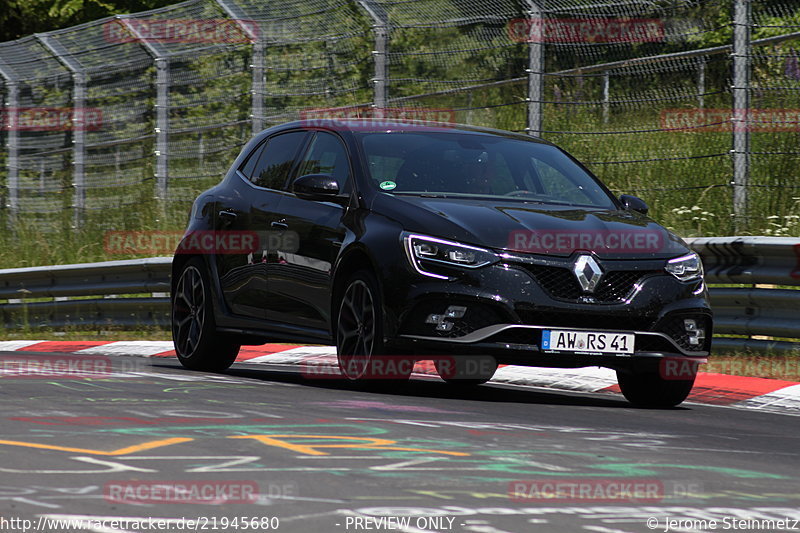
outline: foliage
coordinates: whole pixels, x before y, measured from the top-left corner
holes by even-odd
[[[0,42],[16,39],[27,35],[64,28],[117,14],[137,12],[165,6],[175,3],[171,0],[0,0]]]
[[[60,167],[45,172],[29,166],[19,175],[29,197],[46,193],[36,189],[39,182],[53,185],[48,197],[58,209],[39,218],[49,222],[45,228],[28,214],[16,223],[13,234],[0,233],[0,265],[6,267],[126,258],[104,252],[103,237],[108,230],[183,230],[193,197],[218,181],[251,133],[252,46],[241,45],[212,48],[171,58],[169,191],[167,201],[155,201],[155,65],[125,56],[124,46],[113,49],[120,62],[89,73],[87,105],[102,108],[108,120],[102,132],[88,132],[87,179],[104,186],[89,188],[83,227],[74,229],[70,133],[42,135],[41,141],[59,141]],[[668,107],[730,109],[731,61],[727,54],[711,55],[705,67],[707,94],[701,102],[697,95],[695,62],[675,62],[660,68],[621,68],[611,73],[611,102],[603,109],[603,73],[545,77],[544,137],[566,148],[599,175],[615,192],[640,195],[650,204],[653,217],[685,236],[732,234],[731,132],[717,127],[665,131],[661,114]],[[429,20],[391,27],[389,53],[389,93],[392,98],[412,97],[390,105],[454,110],[457,122],[522,132],[527,124],[527,87],[528,45],[510,40],[502,16],[480,21],[466,20],[475,4],[453,0],[388,3],[393,20],[411,20],[409,13],[419,3],[427,7]],[[267,126],[296,118],[304,109],[362,105],[371,101],[374,74],[372,22],[354,1],[336,4],[335,20],[292,12],[280,13],[283,34],[265,42],[264,106]],[[692,3],[655,0],[666,19],[684,29],[678,37],[663,42],[602,46],[547,46],[546,69],[550,73],[583,65],[731,43],[731,0]],[[756,131],[751,135],[752,166],[749,234],[800,235],[797,183],[799,131]],[[58,28],[118,13],[133,12],[170,4],[169,0],[0,0],[0,40]],[[797,39],[759,48],[754,56],[752,106],[759,108],[793,108],[800,87]],[[757,22],[753,39],[790,32],[800,24],[800,9],[785,0],[764,0],[753,5]],[[67,75],[24,82],[20,93],[35,106],[70,105],[72,79]],[[210,1],[201,16],[219,17]],[[84,29],[74,32],[74,47],[80,47]],[[668,8],[679,3],[691,6],[673,14]],[[5,169],[5,151],[0,149],[0,174]],[[504,83],[467,90],[463,89],[486,82]],[[91,60],[105,61],[102,49]],[[286,8],[303,10],[303,2]],[[103,144],[104,135],[116,142]]]

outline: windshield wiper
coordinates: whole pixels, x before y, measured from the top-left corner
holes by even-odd
[[[448,198],[452,197],[442,193],[421,192],[405,191],[393,192],[393,194],[400,195],[408,195],[429,198]]]

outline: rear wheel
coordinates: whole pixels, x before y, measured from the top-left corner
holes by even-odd
[[[681,380],[668,380],[661,377],[657,371],[641,372],[629,372],[617,371],[618,382],[622,393],[627,400],[637,407],[668,408],[676,406],[683,402],[688,396],[692,389],[695,379]]]
[[[404,381],[409,378],[413,369],[413,358],[404,358],[396,356],[389,356],[383,339],[383,316],[382,297],[376,280],[370,272],[363,270],[353,275],[346,283],[338,304],[336,332],[337,357],[340,370],[346,379],[353,381],[361,381],[375,379],[389,379],[395,381]]]
[[[210,286],[203,261],[199,258],[193,258],[184,265],[179,275],[171,301],[172,321],[172,337],[178,359],[184,367],[194,370],[217,372],[227,369],[236,359],[240,346],[217,333],[213,313]]]

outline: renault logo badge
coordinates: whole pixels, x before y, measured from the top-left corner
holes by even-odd
[[[580,255],[574,263],[573,271],[581,287],[584,292],[593,292],[599,283],[603,273],[597,261],[591,255]]]

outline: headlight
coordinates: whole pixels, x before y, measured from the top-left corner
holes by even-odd
[[[474,269],[494,263],[499,259],[495,254],[488,250],[459,243],[416,234],[406,234],[403,238],[405,249],[409,260],[416,271],[424,275],[446,280],[450,277],[444,274],[447,269],[460,268]]]
[[[687,255],[673,259],[668,261],[665,270],[681,281],[689,281],[702,278],[704,273],[702,263],[699,257],[695,252]]]

